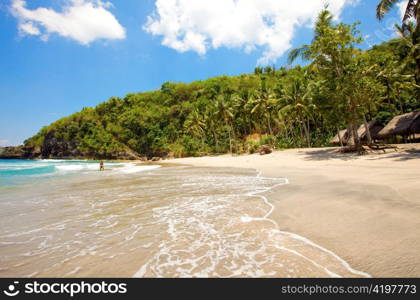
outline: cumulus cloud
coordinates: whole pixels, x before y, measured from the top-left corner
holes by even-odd
[[[26,0],[12,0],[11,9],[12,14],[19,20],[19,31],[24,35],[31,35],[40,36],[42,40],[47,40],[51,33],[55,33],[65,37],[73,39],[82,44],[86,45],[98,39],[125,39],[125,30],[112,13],[108,10],[113,5],[109,2],[105,2],[101,0],[66,0],[64,5],[60,11],[56,11],[50,8],[40,7],[33,10],[26,8]]]
[[[295,31],[299,27],[312,25],[318,14],[324,7],[327,2],[331,11],[338,16],[346,5],[356,3],[358,0],[304,0],[298,1],[280,0],[157,0],[155,4],[155,11],[148,16],[148,20],[143,29],[150,34],[162,36],[162,44],[181,52],[194,51],[203,56],[210,49],[216,49],[221,47],[234,48],[240,48],[248,53],[258,48],[263,49],[263,54],[258,63],[263,64],[273,62],[290,48]]]

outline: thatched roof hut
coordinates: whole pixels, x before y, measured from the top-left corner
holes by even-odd
[[[407,136],[414,133],[420,133],[420,112],[413,112],[394,117],[379,133],[379,136],[382,138],[390,137],[391,136],[398,135]]]
[[[375,120],[368,122],[368,126],[372,139],[379,139],[379,133],[384,127],[379,121]],[[363,123],[358,129],[358,135],[360,139],[360,140],[365,141],[367,140],[367,134],[366,127]]]
[[[372,139],[379,139],[378,133],[384,128],[378,121],[374,120],[368,123],[368,128],[369,128]],[[367,139],[367,135],[366,128],[364,124],[362,124],[358,129],[358,135],[361,141],[366,141]],[[348,133],[347,129],[340,131],[340,135],[342,139],[343,144],[346,145],[349,141],[349,139],[351,144],[351,139],[350,141],[352,134],[348,134]],[[334,144],[340,144],[338,133],[330,142]]]
[[[345,130],[341,130],[339,133],[343,144],[347,144],[348,138],[349,138],[348,133],[346,128]],[[336,136],[332,138],[330,142],[333,144],[340,144],[340,140],[338,134]]]

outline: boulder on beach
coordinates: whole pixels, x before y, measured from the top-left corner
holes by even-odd
[[[271,147],[267,145],[265,145],[261,146],[258,150],[258,151],[260,155],[264,155],[271,154],[272,152],[272,151]]]

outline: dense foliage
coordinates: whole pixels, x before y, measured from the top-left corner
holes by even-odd
[[[259,144],[270,144],[278,148],[325,146],[339,128],[355,128],[366,120],[376,119],[385,124],[395,115],[420,109],[418,73],[415,54],[419,45],[409,30],[401,30],[401,36],[364,52],[356,47],[362,41],[356,25],[335,24],[329,12],[325,10],[320,15],[316,24],[313,43],[291,51],[290,60],[300,57],[309,61],[309,65],[276,69],[272,67],[256,68],[254,74],[245,74],[233,77],[223,76],[189,84],[165,82],[159,90],[143,93],[129,94],[122,99],[114,97],[94,108],[88,108],[45,127],[35,136],[25,142],[26,147],[43,147],[47,136],[73,144],[82,153],[105,157],[119,151],[130,150],[149,157],[170,155],[176,157],[229,152],[235,153],[255,151]]]

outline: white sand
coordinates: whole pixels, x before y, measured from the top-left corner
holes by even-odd
[[[376,277],[420,277],[420,144],[399,146],[398,152],[389,149],[387,154],[373,154],[362,156],[337,154],[334,148],[287,150],[264,156],[257,155],[233,156],[228,155],[212,157],[190,158],[166,161],[163,163],[178,163],[199,166],[252,168],[262,171],[264,176],[289,178],[290,185],[279,187],[268,194],[270,201],[276,206],[271,218],[278,223],[281,230],[288,231],[301,235],[334,252],[351,264],[355,268],[366,272]]]

